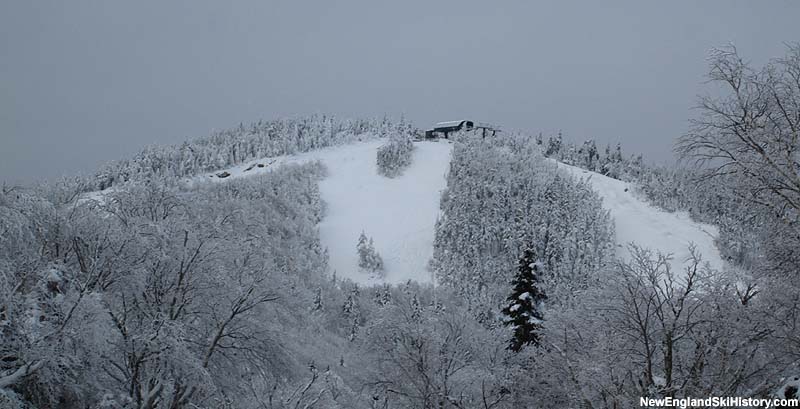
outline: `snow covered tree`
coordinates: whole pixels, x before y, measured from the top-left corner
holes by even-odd
[[[381,304],[385,306],[386,305],[390,304],[392,301],[391,287],[389,284],[385,284],[383,288],[383,291],[381,295]]]
[[[720,97],[705,96],[700,101],[700,117],[692,121],[693,128],[680,139],[677,148],[679,153],[700,165],[703,177],[714,178],[731,174],[739,175],[749,182],[749,189],[741,194],[748,202],[771,209],[780,220],[787,224],[797,224],[800,217],[800,86],[800,44],[789,45],[785,57],[773,60],[760,70],[753,69],[738,54],[734,47],[714,50],[710,55],[709,80],[725,87],[727,94]]]
[[[562,135],[560,131],[557,136],[558,137],[553,138],[553,137],[548,138],[548,142],[546,150],[544,153],[546,157],[553,157],[557,158],[561,151],[562,147]]]
[[[511,295],[507,298],[508,306],[502,310],[503,314],[509,318],[503,322],[507,326],[512,326],[514,332],[508,349],[516,352],[520,351],[524,346],[532,344],[538,346],[540,342],[540,332],[543,316],[540,310],[543,302],[546,298],[545,293],[539,288],[539,284],[542,264],[537,258],[535,252],[531,249],[526,249],[520,260],[517,274],[512,283],[513,287]]]
[[[378,173],[388,177],[393,177],[397,176],[406,168],[411,164],[414,147],[410,134],[397,134],[391,136],[386,143],[377,150],[377,157],[376,161]]]
[[[153,147],[145,149],[129,159],[120,160],[106,166],[87,182],[84,191],[101,190],[133,180],[143,180],[155,177],[184,177],[221,169],[256,159],[300,152],[386,136],[408,135],[413,132],[413,126],[404,119],[399,121],[388,118],[365,120],[342,120],[326,115],[314,115],[305,117],[256,122],[249,125],[242,124],[232,128],[215,132],[208,136],[194,139],[178,145]]]
[[[362,264],[366,264],[365,263],[368,257],[368,248],[369,240],[364,231],[362,231],[358,239],[356,247],[359,259],[359,266],[363,268]]]
[[[359,288],[356,283],[352,288],[348,295],[342,308],[342,311],[345,317],[351,317],[359,314],[359,310],[358,299],[360,292]]]
[[[374,301],[377,305],[382,307],[388,305],[391,301],[391,288],[389,284],[384,284],[383,286],[375,289]]]
[[[593,171],[598,171],[598,165],[599,159],[600,157],[596,145],[595,141],[590,139],[584,142],[584,143],[578,151],[579,155],[578,161],[582,162],[580,166],[588,170]]]
[[[411,308],[411,316],[412,320],[417,321],[421,320],[422,314],[422,307],[420,303],[418,295],[414,294],[410,304]]]
[[[355,284],[348,295],[342,308],[342,312],[348,325],[348,340],[352,342],[357,338],[361,323],[361,319],[362,317],[359,303],[360,291],[358,285]]]
[[[389,401],[389,405],[381,404],[370,407],[437,408],[504,408],[533,406],[510,404],[512,383],[525,376],[514,377],[506,368],[513,353],[504,349],[504,340],[500,332],[488,330],[473,319],[470,311],[455,306],[462,303],[461,297],[444,288],[438,290],[439,301],[449,306],[444,313],[426,306],[432,287],[413,287],[411,295],[397,294],[403,301],[393,303],[376,311],[374,318],[367,323],[364,331],[361,356],[370,357],[371,371],[369,375],[378,396]],[[420,302],[415,313],[413,307],[414,296]]]
[[[536,243],[535,251],[545,264],[548,275],[543,278],[552,302],[568,301],[579,289],[587,287],[589,280],[612,252],[613,233],[610,218],[599,197],[586,183],[580,183],[542,158],[539,148],[532,139],[519,140],[509,134],[490,139],[461,137],[454,146],[447,188],[441,201],[442,214],[437,221],[432,263],[438,282],[458,289],[470,303],[485,311],[497,311],[508,295],[506,287],[513,277],[520,256],[528,243]]]
[[[368,238],[363,230],[359,237],[358,242],[356,247],[359,260],[358,264],[361,269],[367,272],[379,274],[383,272],[383,262],[381,257],[375,248],[374,243],[372,238]]]
[[[323,310],[324,307],[322,299],[322,289],[321,287],[317,287],[314,297],[313,304],[311,308],[311,311],[319,311]]]
[[[202,402],[229,403],[227,407],[250,407],[250,382],[256,383],[260,392],[270,390],[277,381],[297,370],[285,357],[308,353],[291,334],[276,335],[280,324],[272,313],[305,319],[309,313],[306,303],[314,297],[314,289],[329,287],[324,278],[325,256],[314,227],[323,211],[316,192],[319,166],[312,164],[282,168],[256,178],[185,187],[161,178],[132,183],[104,194],[103,201],[79,200],[65,187],[0,191],[0,403],[8,396],[28,407],[78,408],[83,407],[190,407]],[[301,340],[320,329],[313,325],[297,334]],[[278,297],[290,291],[292,297]]]

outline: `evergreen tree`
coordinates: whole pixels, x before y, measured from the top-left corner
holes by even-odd
[[[359,288],[356,283],[351,290],[346,299],[342,309],[344,315],[349,318],[353,316],[357,316],[359,313],[358,298],[360,294]]]
[[[375,303],[379,306],[386,306],[391,302],[391,298],[390,287],[387,283],[381,288],[376,288],[374,298]]]
[[[323,310],[322,293],[322,289],[321,287],[317,287],[315,294],[313,303],[311,311],[319,311]]]
[[[372,270],[376,272],[382,272],[384,267],[382,259],[375,248],[374,243],[372,238],[370,238],[369,243],[370,265]]]
[[[545,152],[545,156],[554,158],[558,158],[559,153],[561,152],[562,144],[562,135],[560,131],[556,138],[550,137],[548,140],[548,144],[547,148]]]
[[[410,296],[412,293],[412,280],[409,279],[403,286],[402,291],[404,295]]]
[[[356,340],[358,336],[360,325],[359,318],[354,316],[352,319],[349,331],[348,338],[349,341],[352,342]]]
[[[607,144],[605,148],[604,155],[599,159],[598,170],[600,173],[606,176],[609,176],[612,167],[611,164],[612,161],[610,145]]]
[[[587,140],[584,144],[583,149],[583,153],[584,157],[583,159],[586,169],[593,171],[597,171],[597,164],[599,157],[596,145],[594,140]]]
[[[418,323],[422,316],[422,308],[417,294],[414,294],[411,303],[411,319]]]
[[[348,295],[342,309],[344,317],[350,322],[350,326],[348,336],[348,340],[352,342],[357,338],[361,322],[361,314],[359,306],[359,300],[360,293],[358,285],[354,285],[351,291]]]
[[[514,327],[514,333],[508,348],[513,351],[518,352],[526,345],[532,344],[538,346],[540,341],[539,334],[541,327],[542,315],[540,311],[540,304],[547,298],[543,291],[538,288],[540,270],[542,265],[537,259],[535,252],[531,249],[527,249],[520,260],[517,274],[512,283],[514,287],[511,294],[507,299],[509,303],[502,311],[508,318],[503,324]]]
[[[358,264],[360,268],[368,272],[379,273],[383,271],[383,260],[375,249],[373,239],[367,237],[363,230],[360,236],[356,247],[359,259],[359,263]]]
[[[369,257],[368,254],[369,244],[368,239],[364,231],[362,231],[358,239],[357,246],[356,246],[359,259],[359,267],[365,268],[366,261]]]
[[[382,298],[381,296],[382,305],[387,305],[391,303],[392,299],[391,291],[391,287],[389,284],[385,284],[383,288]]]

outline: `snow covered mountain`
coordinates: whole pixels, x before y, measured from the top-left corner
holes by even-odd
[[[416,143],[411,166],[399,177],[387,178],[378,174],[375,161],[376,151],[384,140],[371,140],[298,154],[252,161],[229,169],[202,176],[218,182],[263,173],[285,164],[321,161],[330,172],[320,184],[320,191],[327,206],[325,217],[319,226],[322,243],[329,250],[330,272],[358,283],[369,284],[384,282],[394,284],[409,281],[432,282],[433,276],[427,265],[432,253],[435,221],[439,212],[440,193],[445,187],[445,178],[449,163],[452,146],[450,141]],[[689,246],[693,244],[712,268],[719,269],[724,265],[714,241],[717,235],[716,226],[694,222],[686,212],[671,213],[655,208],[636,196],[628,183],[563,163],[558,163],[559,168],[577,178],[586,180],[600,196],[615,222],[617,256],[625,259],[629,256],[628,245],[632,243],[672,256],[671,264],[674,271],[680,271],[689,254]],[[359,270],[355,245],[361,231],[375,239],[375,247],[384,259],[386,273],[383,278]]]

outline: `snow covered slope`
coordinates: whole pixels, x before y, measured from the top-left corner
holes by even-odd
[[[263,173],[283,164],[298,163],[320,160],[327,167],[328,175],[320,183],[321,195],[327,206],[326,213],[319,226],[322,243],[329,251],[331,272],[359,283],[403,283],[410,279],[420,282],[432,282],[432,277],[426,266],[433,253],[434,228],[439,210],[440,193],[445,188],[452,147],[449,141],[416,143],[411,165],[399,177],[387,178],[377,173],[376,151],[385,141],[373,140],[364,142],[322,149],[299,154],[252,161],[232,168],[211,173],[197,178],[216,182]],[[356,244],[361,231],[374,239],[374,245],[384,261],[386,273],[383,279],[359,271]],[[225,178],[218,177],[225,172]]]
[[[450,160],[451,144],[444,142],[416,142],[412,163],[399,177],[391,179],[378,175],[376,165],[376,150],[382,142],[372,142],[354,145],[331,151],[322,159],[329,171],[329,176],[320,183],[321,194],[328,206],[326,216],[320,224],[321,241],[329,249],[331,269],[336,271],[338,276],[350,278],[358,282],[375,282],[382,281],[358,271],[356,248],[357,239],[362,230],[374,239],[376,248],[383,258],[386,270],[385,282],[400,283],[410,279],[422,282],[432,282],[427,266],[433,251],[434,228],[439,210],[440,193],[445,187],[446,175]]]
[[[671,254],[673,271],[681,271],[684,262],[689,256],[688,245],[693,242],[705,261],[709,262],[713,268],[718,269],[724,265],[714,241],[718,233],[715,226],[694,222],[686,212],[669,213],[656,208],[637,198],[629,188],[628,183],[596,173],[558,162],[558,167],[564,169],[578,178],[587,180],[603,199],[604,207],[610,211],[615,223],[617,242],[617,256],[623,258],[629,257],[627,246],[630,242],[667,254]]]
[[[352,144],[326,148],[304,153],[251,161],[235,167],[199,176],[191,179],[218,182],[268,172],[281,165],[319,160],[326,166],[329,175],[320,182],[321,195],[327,206],[327,212],[319,226],[322,244],[329,249],[331,271],[360,283],[400,283],[410,280],[431,283],[432,277],[427,265],[433,253],[434,228],[439,212],[440,193],[445,188],[452,147],[450,141],[416,142],[412,163],[399,177],[389,179],[378,174],[376,166],[376,152],[384,140],[369,140]],[[669,213],[649,205],[632,194],[627,183],[559,162],[559,167],[581,179],[586,179],[600,195],[615,221],[618,257],[629,257],[627,245],[632,242],[673,256],[672,267],[679,272],[688,256],[688,245],[692,243],[712,267],[719,269],[724,264],[714,243],[717,231],[715,226],[693,222],[686,212]],[[363,231],[374,240],[374,244],[384,261],[386,272],[385,278],[376,278],[358,270],[356,247],[358,236]],[[83,199],[101,200],[108,191],[88,193]]]

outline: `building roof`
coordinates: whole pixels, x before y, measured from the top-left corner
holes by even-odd
[[[449,121],[439,122],[435,124],[434,128],[449,127],[455,127],[459,126],[462,122],[469,121],[474,123],[473,127],[478,128],[483,128],[491,130],[499,130],[499,128],[491,124],[487,123],[470,121],[471,120],[458,120],[456,121]]]
[[[438,127],[457,126],[466,120],[458,120],[456,121],[451,121],[439,122],[435,124]]]

